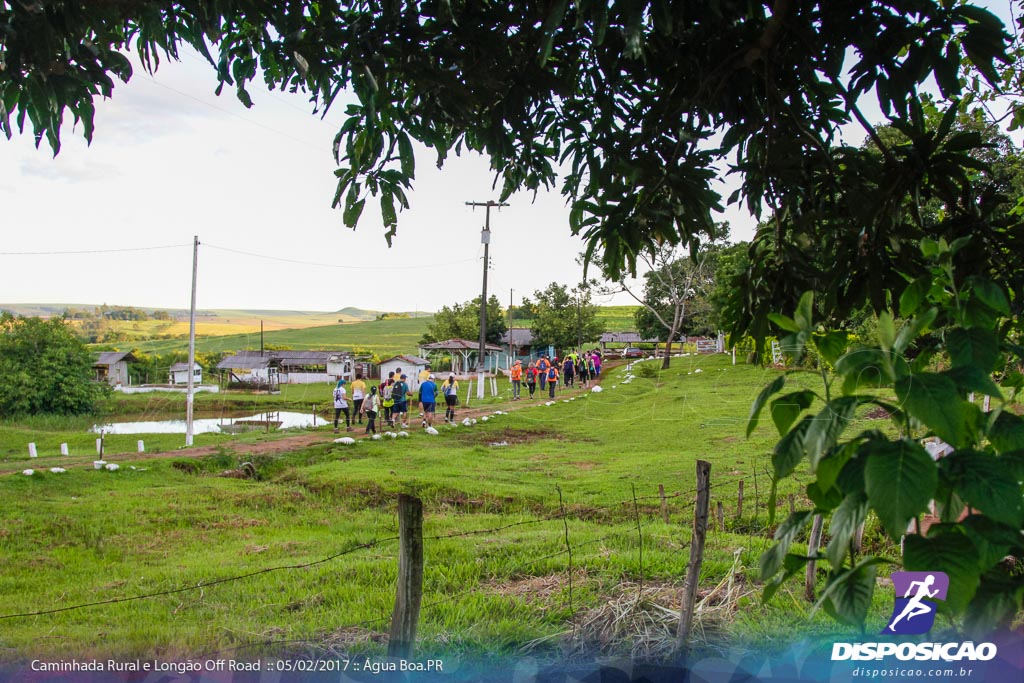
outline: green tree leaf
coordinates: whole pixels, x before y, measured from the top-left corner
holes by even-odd
[[[1003,289],[994,282],[986,278],[978,276],[972,276],[969,280],[972,294],[988,307],[1004,315],[1010,315],[1010,310],[1009,302]]]
[[[989,430],[988,436],[993,446],[1001,453],[1018,450],[1024,450],[1024,419],[1005,411],[1000,411],[996,416]]]
[[[895,391],[903,409],[908,413],[926,425],[943,440],[957,448],[970,445],[974,437],[970,416],[967,411],[954,383],[947,377],[931,373],[919,373],[900,378],[895,385]]]
[[[862,628],[870,606],[875,584],[876,564],[886,561],[879,558],[867,558],[852,568],[833,575],[815,606],[815,610],[821,607],[836,620],[849,625]]]
[[[904,540],[904,566],[909,571],[943,571],[949,576],[950,582],[946,600],[938,603],[939,611],[960,614],[972,599],[978,587],[981,573],[979,554],[974,544],[966,534],[948,531],[928,538],[913,534],[908,534]]]
[[[934,496],[938,480],[938,473],[934,462],[927,452],[915,442],[904,439],[896,442],[871,442],[864,472],[866,493],[871,506],[876,512],[885,529],[893,539],[899,539],[905,532],[909,521],[916,515],[926,510],[929,502]]]
[[[814,392],[809,389],[790,393],[775,399],[771,404],[771,415],[780,436],[784,436],[803,410],[808,409],[816,396]]]
[[[834,567],[841,566],[849,549],[851,541],[859,526],[865,521],[868,508],[868,499],[865,493],[854,493],[845,497],[833,513],[829,529],[831,539],[827,548],[826,555]]]
[[[807,291],[802,294],[798,303],[794,316],[794,320],[798,328],[797,332],[803,332],[810,334],[812,330],[813,303],[814,295],[812,291]]]
[[[799,511],[789,515],[778,528],[774,536],[776,544],[762,555],[760,563],[762,581],[772,577],[782,568],[783,559],[792,543],[803,528],[808,524],[814,513],[810,511]]]
[[[982,512],[993,520],[1018,528],[1024,523],[1024,487],[1019,480],[1013,463],[1004,458],[977,451],[959,450],[940,460],[940,467],[953,484],[955,492],[972,507]]]
[[[844,396],[831,401],[815,416],[803,440],[804,450],[810,462],[812,472],[816,469],[819,461],[826,453],[834,447],[839,437],[849,425],[853,418],[856,410],[860,403],[860,398],[853,396]]]
[[[757,425],[759,420],[760,413],[766,401],[769,397],[782,389],[785,383],[786,379],[784,375],[780,375],[768,385],[764,387],[752,405],[750,414],[746,430],[746,435],[748,438]]]
[[[961,367],[974,366],[987,373],[993,371],[998,355],[998,340],[994,331],[990,329],[976,328],[967,329],[955,328],[946,333],[946,344],[954,367]]]
[[[848,346],[849,336],[847,332],[843,331],[835,331],[822,334],[814,334],[812,338],[818,352],[829,364],[834,366],[840,357],[845,353]]]
[[[927,295],[932,285],[932,277],[929,275],[924,275],[912,281],[904,290],[900,297],[899,307],[901,316],[907,318],[913,316],[920,307],[922,303],[926,301]]]
[[[809,430],[814,421],[814,416],[807,415],[777,443],[773,451],[772,461],[774,470],[774,478],[777,480],[789,476],[803,458],[805,453],[804,441]]]

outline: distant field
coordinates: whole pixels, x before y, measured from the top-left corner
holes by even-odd
[[[397,354],[415,352],[418,342],[433,320],[431,316],[416,318],[402,318],[282,330],[265,331],[264,343],[269,345],[286,346],[295,349],[326,349],[339,348],[360,353],[374,353],[383,358]],[[205,352],[232,351],[259,348],[260,338],[258,327],[254,332],[216,336],[197,335],[196,349]],[[144,352],[161,354],[183,349],[187,344],[187,338],[132,342],[118,345],[125,348],[130,347]]]
[[[604,322],[606,326],[606,330],[612,332],[631,331],[636,329],[634,315],[639,306],[601,306],[598,312],[598,318]]]

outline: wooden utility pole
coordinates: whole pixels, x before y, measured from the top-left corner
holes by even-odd
[[[189,342],[187,380],[186,409],[186,446],[190,448],[193,444],[194,431],[193,426],[194,382],[195,347],[196,288],[197,282],[198,236],[194,236],[194,244],[191,297]]]
[[[481,242],[484,246],[482,289],[480,319],[480,330],[477,369],[477,398],[481,400],[484,398],[484,369],[486,342],[487,275],[489,267],[490,220],[490,211],[492,207],[508,206],[507,203],[497,202],[489,200],[485,202],[466,202],[466,205],[474,207],[481,206],[486,208],[485,225],[481,233]]]
[[[392,616],[388,649],[388,657],[409,659],[413,656],[420,609],[422,598],[422,585],[424,561],[423,535],[423,516],[422,501],[415,497],[400,493],[398,501],[399,529],[399,556],[398,583],[394,608]]]

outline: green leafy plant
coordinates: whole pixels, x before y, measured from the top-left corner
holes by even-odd
[[[812,322],[813,294],[804,294],[792,317],[772,313],[768,318],[788,333],[781,341],[784,351],[796,359],[813,349],[821,359],[823,394],[805,389],[785,393],[786,375],[766,386],[753,405],[747,431],[750,435],[766,405],[781,438],[771,454],[775,478],[769,510],[774,510],[774,484],[806,463],[815,478],[806,488],[815,509],[795,512],[778,526],[774,546],[761,557],[766,600],[812,559],[827,562],[831,570],[817,604],[839,621],[863,627],[875,584],[875,570],[884,558],[855,556],[852,542],[857,529],[872,511],[893,541],[903,539],[903,566],[909,570],[944,571],[950,578],[949,596],[939,609],[962,622],[968,632],[982,632],[1010,621],[1020,608],[1024,590],[1024,573],[1019,569],[1024,553],[1024,420],[1009,409],[1024,382],[1018,370],[1024,350],[1017,342],[1019,323],[1001,286],[978,274],[958,279],[953,265],[955,254],[969,244],[967,238],[953,241],[923,239],[920,250],[932,265],[928,273],[909,282],[899,298],[899,318],[887,311],[878,316],[877,344],[849,348],[846,333],[823,329]],[[813,557],[790,552],[791,544],[817,514],[828,518],[829,542]],[[855,417],[868,405],[885,409],[895,428],[893,435],[871,428],[851,434]],[[922,533],[907,533],[909,524],[927,512],[932,502],[939,521]],[[953,451],[936,461],[921,443],[927,436],[943,440]],[[975,394],[991,397],[991,411],[985,412],[972,400]]]

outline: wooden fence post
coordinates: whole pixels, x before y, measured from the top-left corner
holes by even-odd
[[[664,523],[669,525],[669,516],[666,497],[664,485],[659,483],[659,492],[661,503],[661,511]]]
[[[808,544],[808,556],[814,556],[818,551],[822,533],[823,525],[823,517],[819,514],[814,517],[812,528]],[[814,601],[815,597],[816,569],[816,562],[812,560],[806,565],[805,586],[805,596],[808,601]]]
[[[741,520],[742,516],[743,507],[744,489],[744,483],[741,479],[738,483],[738,498],[736,518]]]
[[[789,510],[791,515],[795,513],[795,499],[794,494],[788,494]]]
[[[423,518],[422,501],[415,497],[400,493],[398,501],[399,529],[400,534],[398,580],[395,604],[392,616],[388,649],[388,657],[408,659],[413,655],[422,595],[423,563]]]
[[[724,507],[722,502],[718,500],[717,506],[718,530],[725,532]]]
[[[703,558],[709,508],[710,470],[712,465],[708,462],[700,460],[696,461],[697,495],[690,548],[690,556],[682,596],[679,627],[676,648],[677,652],[682,652],[687,646],[692,628],[701,566]]]

